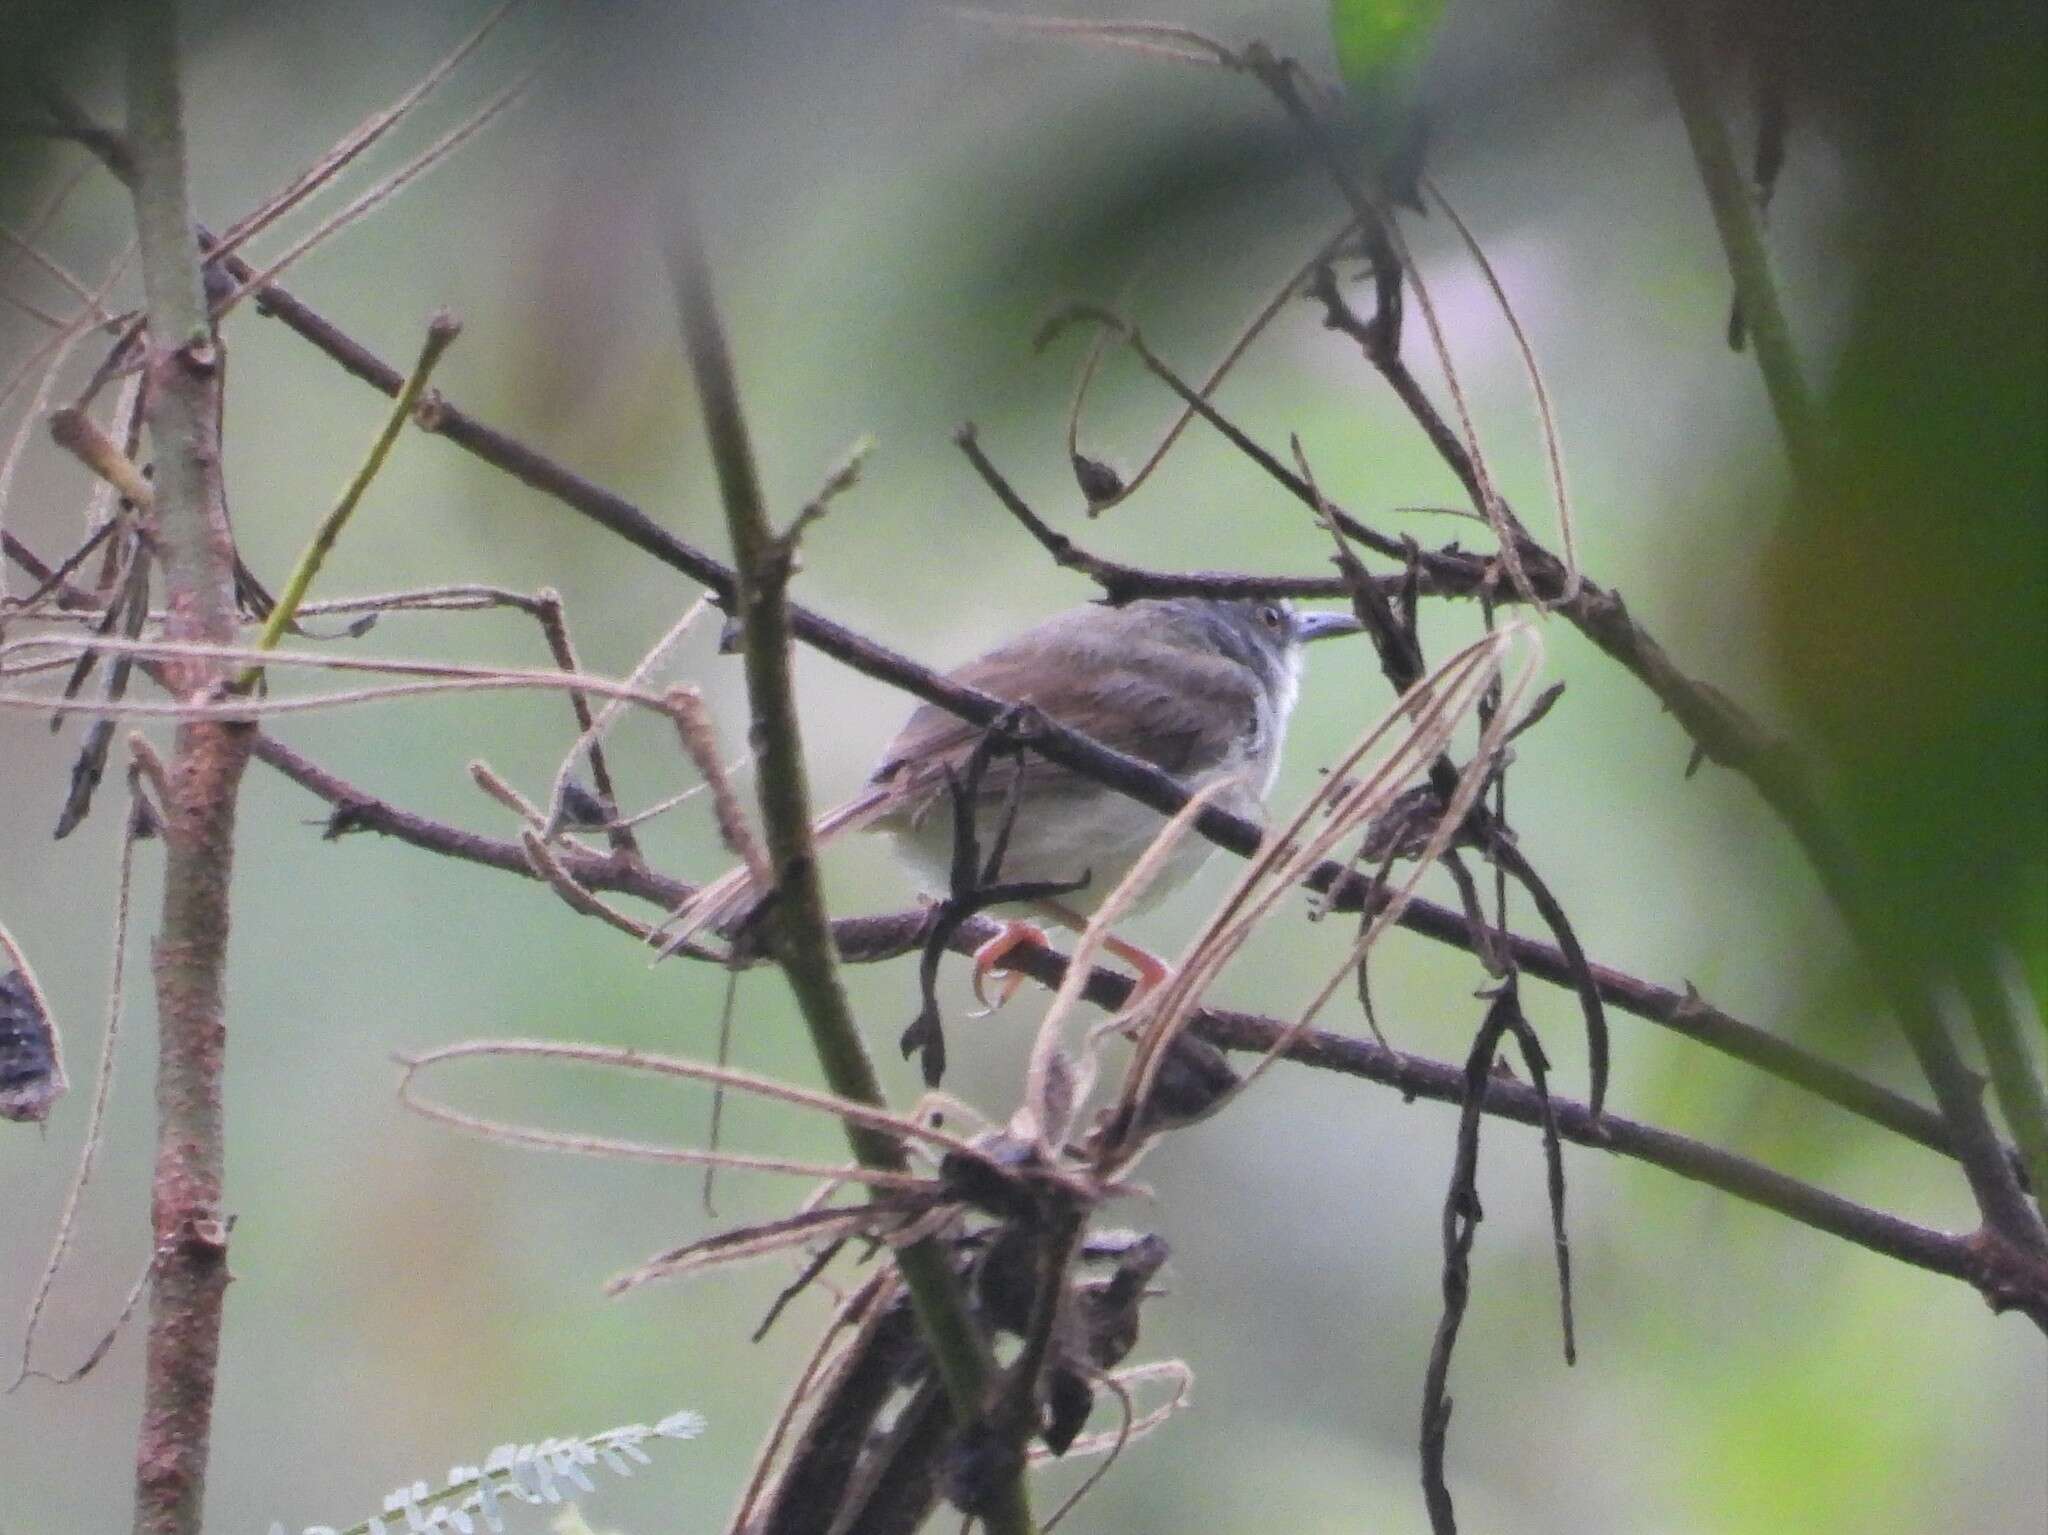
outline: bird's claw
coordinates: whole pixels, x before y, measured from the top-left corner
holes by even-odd
[[[972,1016],[986,1016],[1006,1005],[1025,982],[1026,976],[1003,966],[1002,961],[1016,948],[1033,945],[1049,947],[1044,930],[1029,922],[1008,921],[996,936],[976,949],[972,958],[971,985],[974,996],[982,1005],[982,1010]],[[1002,980],[995,999],[991,1001],[984,986],[990,975],[1001,975]]]

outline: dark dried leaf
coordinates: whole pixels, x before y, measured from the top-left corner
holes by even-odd
[[[1054,1455],[1063,1455],[1071,1445],[1092,1412],[1095,1394],[1087,1378],[1078,1371],[1065,1365],[1056,1365],[1049,1373],[1047,1385],[1047,1415],[1041,1438]]]
[[[1184,1033],[1176,1036],[1161,1059],[1159,1069],[1146,1102],[1141,1126],[1147,1134],[1196,1121],[1241,1084],[1241,1078],[1218,1048]]]
[[[61,1092],[58,1081],[53,1027],[23,973],[17,969],[0,976],[0,1117],[14,1122],[42,1122]]]
[[[1091,508],[1112,500],[1125,489],[1123,478],[1116,469],[1104,462],[1077,452],[1071,458],[1072,469],[1082,493]]]
[[[561,800],[564,823],[570,827],[582,829],[603,829],[613,818],[608,809],[594,792],[572,777],[564,785]]]
[[[369,802],[348,800],[337,804],[325,821],[321,839],[331,841],[351,833],[372,829],[370,817],[373,807]]]

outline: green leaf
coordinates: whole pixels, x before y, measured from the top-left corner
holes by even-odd
[[[1390,96],[1405,97],[1429,49],[1445,7],[1445,0],[1331,0],[1331,25],[1339,72],[1361,102],[1372,102]]]

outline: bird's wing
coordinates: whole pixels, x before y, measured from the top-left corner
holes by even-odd
[[[1267,731],[1259,682],[1248,669],[1210,650],[1164,640],[1131,609],[1080,609],[1055,617],[948,674],[951,679],[1010,702],[1034,706],[1048,717],[1184,780],[1196,780],[1243,757]],[[946,813],[949,776],[958,782],[984,729],[927,703],[912,713],[859,795],[819,817],[813,829],[821,845],[846,832],[891,822],[915,824],[932,812]],[[1093,783],[1028,750],[1022,758],[1000,753],[990,760],[977,796],[984,807],[1004,803],[1019,772],[1024,777],[1020,793],[1044,813],[1057,814],[1060,799],[1096,793]],[[664,924],[665,953],[706,927],[721,930],[746,912],[762,893],[743,865],[704,887]]]
[[[1212,651],[1159,641],[1131,625],[1105,624],[1101,609],[1080,624],[1057,618],[952,672],[950,678],[1013,703],[1026,704],[1107,746],[1152,764],[1181,779],[1198,779],[1242,756],[1262,732],[1260,686],[1250,670]],[[892,798],[880,815],[917,820],[943,801],[948,775],[961,776],[983,729],[931,704],[918,707],[889,747],[870,781]],[[1093,785],[1036,753],[1026,753],[1020,766],[1014,754],[997,754],[983,776],[980,798],[998,803],[1008,795],[1014,775],[1023,772],[1022,794],[1035,800],[1093,792]]]

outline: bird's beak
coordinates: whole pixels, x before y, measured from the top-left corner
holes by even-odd
[[[1357,617],[1350,613],[1330,610],[1320,610],[1299,613],[1296,624],[1298,639],[1304,644],[1316,640],[1360,632],[1363,627]]]

